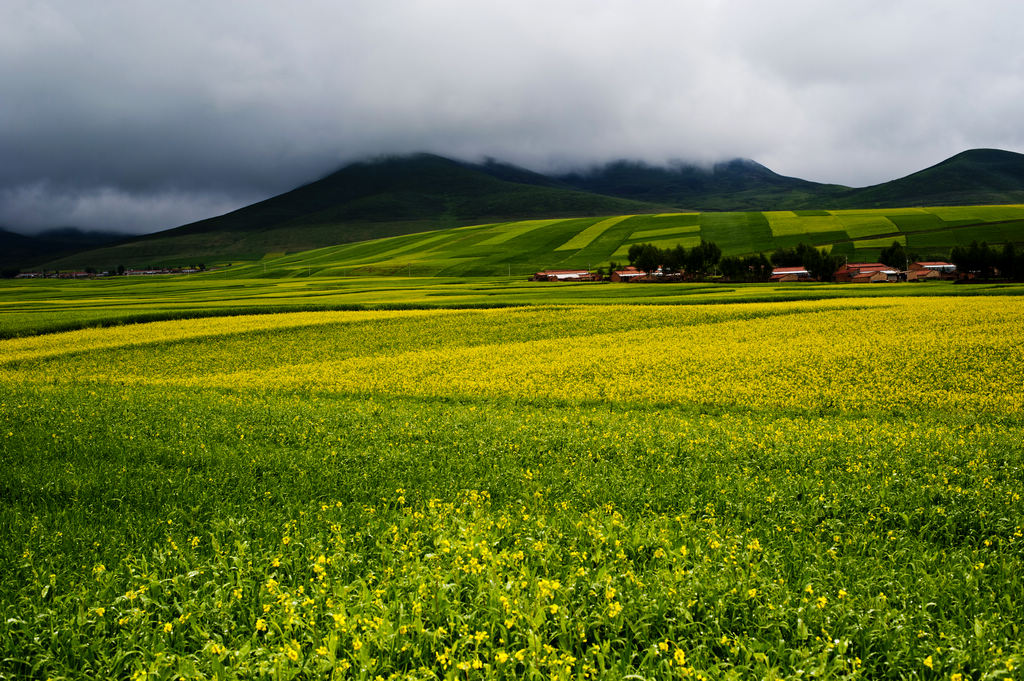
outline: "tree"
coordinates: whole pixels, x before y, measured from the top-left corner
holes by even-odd
[[[674,248],[662,250],[661,262],[664,274],[668,275],[675,274],[684,268],[686,261],[686,249],[681,244],[677,244]]]
[[[998,267],[1002,277],[1012,280],[1020,279],[1024,273],[1024,260],[1016,252],[1015,245],[1011,242],[1007,242],[998,258]]]
[[[840,268],[841,262],[839,257],[821,249],[816,257],[810,258],[811,263],[805,263],[804,267],[808,270],[808,274],[812,277],[821,281],[833,281],[835,277],[835,273]]]
[[[780,248],[773,253],[770,260],[771,264],[776,267],[791,267],[801,265],[801,256],[796,249],[790,248]]]
[[[700,254],[699,263],[699,274],[703,276],[714,269],[718,264],[721,258],[721,249],[713,242],[706,241],[702,238],[700,244],[693,250],[699,250]]]
[[[747,261],[754,281],[768,281],[772,273],[772,265],[770,261],[762,252],[755,256],[749,256]]]
[[[627,253],[628,260],[631,266],[637,267],[636,264],[642,253],[645,246],[649,246],[650,244],[635,243],[630,246]]]
[[[719,266],[723,276],[730,281],[736,281],[747,280],[747,269],[745,265],[745,259],[734,256],[728,256],[721,259]]]
[[[657,270],[661,263],[662,254],[660,250],[652,244],[648,243],[642,245],[635,261],[631,260],[636,267],[649,275],[653,275]]]
[[[882,249],[879,258],[880,262],[891,267],[903,270],[907,269],[909,264],[909,255],[901,244],[897,241],[893,241],[892,245]]]

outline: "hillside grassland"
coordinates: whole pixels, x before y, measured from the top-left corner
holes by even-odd
[[[0,347],[0,678],[624,678],[1013,678],[1024,663],[1024,518],[1022,301],[1015,296],[883,296],[702,305],[542,304],[500,309],[329,310],[174,320],[7,338]],[[183,299],[205,292],[211,305],[233,281],[197,278]],[[162,305],[153,282],[138,284],[136,306]],[[265,282],[283,299],[310,293],[290,280]]]
[[[453,277],[527,276],[541,269],[596,268],[623,261],[630,245],[651,242],[669,248],[678,243],[691,246],[703,240],[715,242],[725,255],[767,254],[805,242],[857,261],[875,261],[883,248],[898,240],[912,252],[929,259],[946,259],[952,247],[978,241],[1024,247],[1024,204],[917,208],[679,213],[604,215],[583,212],[580,217],[559,217],[557,212],[547,218],[453,225],[450,220],[423,220],[399,223],[380,222],[291,224],[281,235],[274,231],[192,232],[147,235],[140,240],[51,262],[49,268],[80,269],[90,265],[100,271],[159,265],[234,265],[218,276],[237,278],[389,275]],[[311,244],[334,244],[315,249]]]
[[[432,276],[525,276],[543,269],[597,268],[613,261],[623,262],[630,245],[649,242],[668,248],[680,243],[689,248],[703,240],[715,242],[725,255],[768,253],[805,242],[857,261],[876,261],[880,251],[896,240],[924,258],[945,259],[952,247],[978,241],[1024,245],[1024,205],[876,209],[864,210],[677,213],[534,220],[486,224],[426,232],[264,258],[257,263],[237,264],[224,277],[385,275]]]

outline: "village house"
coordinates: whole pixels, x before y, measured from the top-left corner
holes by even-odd
[[[896,269],[882,263],[847,263],[836,271],[835,278],[836,282],[861,283],[879,283],[900,281],[900,272]]]
[[[610,276],[610,280],[613,282],[630,282],[639,280],[646,276],[646,273],[632,266],[613,271]]]
[[[548,271],[541,271],[534,274],[531,278],[532,281],[596,281],[598,277],[587,270],[550,270]]]
[[[777,267],[773,268],[769,281],[776,282],[783,282],[806,281],[810,279],[809,272],[802,266],[790,266],[786,267]]]
[[[954,264],[942,261],[921,261],[911,263],[907,274],[907,281],[920,281],[944,279],[956,279],[956,268]]]

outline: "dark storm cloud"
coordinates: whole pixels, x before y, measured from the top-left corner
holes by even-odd
[[[368,155],[425,150],[470,159],[490,155],[541,170],[627,157],[656,161],[752,157],[782,173],[858,186],[893,179],[970,147],[989,146],[1024,151],[1024,63],[1015,30],[1024,22],[1024,6],[1012,1],[958,3],[933,0],[837,2],[798,0],[782,3],[650,0],[529,0],[485,3],[469,0],[356,0],[295,3],[7,0],[0,10],[0,225],[26,229],[66,224],[137,231],[165,228],[232,209],[318,177],[344,162]]]

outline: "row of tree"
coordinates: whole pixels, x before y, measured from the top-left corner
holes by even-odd
[[[771,258],[772,264],[776,267],[790,267],[801,266],[806,269],[810,277],[822,281],[833,281],[837,271],[843,263],[840,257],[832,254],[828,251],[801,242],[795,248],[781,248],[774,252]]]
[[[1013,243],[1009,242],[1005,243],[1002,249],[993,248],[986,243],[974,241],[968,246],[955,246],[950,252],[950,262],[956,266],[958,272],[964,275],[970,275],[976,278],[986,279],[996,277],[1014,280],[1024,279],[1024,253],[1018,253]]]
[[[627,255],[630,265],[651,275],[660,269],[663,276],[670,277],[680,275],[693,279],[698,279],[712,273],[721,259],[721,249],[714,243],[702,239],[699,245],[689,249],[679,244],[672,248],[662,249],[651,243],[634,244],[630,247]]]

